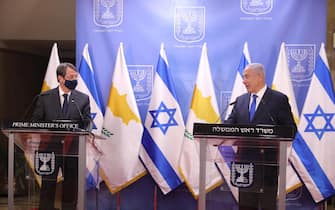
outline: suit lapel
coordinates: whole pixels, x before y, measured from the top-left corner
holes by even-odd
[[[72,116],[75,113],[77,113],[77,108],[75,102],[78,103],[77,101],[78,101],[77,93],[74,89],[71,93],[69,100],[69,104],[68,115],[66,116],[71,117],[71,116],[74,117],[74,116]],[[71,101],[76,101],[74,102]]]
[[[252,122],[257,122],[257,119],[261,116],[263,115],[261,114],[268,112],[264,110],[267,108],[265,106],[267,105],[262,101],[267,101],[267,99],[270,95],[270,92],[268,86],[262,98],[261,99],[257,108],[253,119]]]
[[[73,113],[74,103],[71,101],[75,100],[75,93],[76,92],[72,91],[70,96],[69,99],[69,108],[68,106],[69,109],[68,110],[67,117],[70,117],[70,114]]]
[[[247,99],[248,100],[244,103],[246,104],[246,108],[243,110],[247,110],[245,114],[247,116],[244,118],[248,119],[248,122],[251,122],[250,117],[250,110],[249,110],[251,94],[249,92]]]
[[[60,87],[57,88],[56,87],[52,93],[51,101],[52,99],[53,101],[52,105],[53,104],[54,104],[56,113],[55,114],[57,117],[55,118],[59,118],[61,116],[63,116],[61,109],[61,105],[59,92],[58,88]]]
[[[249,115],[249,107],[250,99],[251,95],[249,94],[245,94],[241,99],[241,106],[239,112],[240,110],[241,122],[239,123],[244,123],[246,124],[250,122]]]

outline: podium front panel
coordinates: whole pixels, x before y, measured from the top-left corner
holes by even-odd
[[[275,176],[278,177],[279,155],[279,142],[268,142],[263,144],[255,138],[253,144],[245,143],[241,142],[241,140],[233,139],[228,139],[227,142],[220,144],[215,144],[218,142],[220,143],[223,139],[207,138],[206,155],[206,164],[214,164],[218,170],[226,184],[220,189],[229,191],[234,190],[263,193],[264,189],[272,186],[267,186],[267,180],[271,179]],[[264,177],[264,171],[273,171],[272,176],[268,178],[269,173]],[[196,139],[202,141],[205,139]]]
[[[221,175],[224,184],[215,190],[230,192],[231,197],[232,196],[236,203],[241,201],[241,198],[246,199],[253,206],[266,206],[267,198],[273,195],[270,200],[272,205],[275,204],[276,196],[278,191],[278,198],[277,209],[281,210],[285,209],[285,181],[286,177],[287,151],[289,151],[294,132],[290,129],[272,126],[251,127],[245,126],[230,126],[214,124],[194,124],[194,130],[193,132],[195,140],[199,143],[200,166],[199,191],[199,210],[206,210],[206,203],[209,205],[214,202],[223,206],[229,207],[232,203],[225,203],[230,199],[218,198],[213,202],[213,197],[207,196],[208,192],[205,186],[208,181],[207,170],[209,166],[214,165]],[[255,202],[262,202],[261,205]]]
[[[74,208],[84,208],[85,197],[85,143],[87,136],[87,132],[53,131],[38,130],[34,131],[30,130],[9,130],[3,132],[8,136],[9,142],[9,148],[12,140],[14,142],[13,157],[13,161],[22,167],[13,166],[14,172],[13,187],[14,185],[13,199],[8,196],[9,209],[37,209],[43,206],[47,209],[53,208],[62,209],[68,207],[74,206]],[[17,196],[15,193],[15,185],[24,184],[27,191],[24,196]],[[15,176],[19,171],[23,171],[25,180],[21,183],[16,180]]]

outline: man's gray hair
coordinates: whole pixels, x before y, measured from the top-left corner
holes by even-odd
[[[56,72],[57,76],[60,76],[65,77],[66,73],[66,70],[69,66],[69,68],[73,69],[73,70],[78,72],[76,67],[73,64],[65,62],[64,63],[60,63],[57,67]]]
[[[265,69],[263,65],[264,64],[258,63],[251,63],[247,65],[246,68],[250,68],[255,71],[259,73],[262,73],[264,76],[265,78]]]

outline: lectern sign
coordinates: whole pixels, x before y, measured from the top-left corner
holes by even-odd
[[[287,139],[290,142],[295,135],[295,128],[291,126],[264,125],[241,125],[219,124],[195,123],[194,122],[193,135],[203,135],[215,137],[222,136],[228,136],[251,137],[275,138]]]

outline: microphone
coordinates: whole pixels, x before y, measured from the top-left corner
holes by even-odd
[[[234,102],[229,103],[229,107],[231,105],[235,105],[237,103],[236,99]]]
[[[89,116],[88,120],[86,117],[85,119],[78,105],[74,99],[72,99],[71,102],[74,103],[76,108],[80,115],[81,119],[81,120],[85,122],[85,121],[89,120],[90,123],[89,124],[88,129],[87,129],[90,133],[95,139],[95,135],[92,131],[92,130],[94,123],[93,121]],[[113,135],[115,134],[111,133],[109,134]]]
[[[85,119],[78,105],[74,99],[72,99],[71,102],[72,103],[74,104],[80,116],[82,122],[85,123],[88,119],[89,121],[89,125],[87,126],[87,130],[90,131],[91,131],[93,126],[93,122],[91,118],[90,117],[87,119]],[[86,128],[86,125],[85,126]]]
[[[38,99],[41,95],[42,94],[38,94],[34,96],[34,97],[27,108],[26,108],[22,118],[20,119],[25,120],[29,120],[27,119],[29,114],[33,114],[31,113],[32,111],[32,109],[36,103]]]
[[[221,118],[222,116],[227,110],[229,106],[234,105],[238,102],[236,100],[232,102],[228,104],[227,104],[220,114],[218,118],[215,122],[215,123],[219,123],[218,122]]]
[[[88,131],[91,136],[91,139],[89,139],[90,143],[95,150],[100,154],[103,154],[102,150],[95,144],[95,135],[92,131],[93,123],[94,123],[92,119],[89,117],[88,119],[90,123],[89,124],[88,129],[84,131]],[[79,106],[73,98],[70,102],[74,104],[76,108],[80,115],[82,121],[84,122],[86,121],[79,107]]]
[[[273,124],[276,125],[277,124],[270,112],[266,109],[265,108],[266,113],[270,119]],[[260,103],[265,106],[266,106],[266,104],[264,100],[265,99],[261,99]]]

